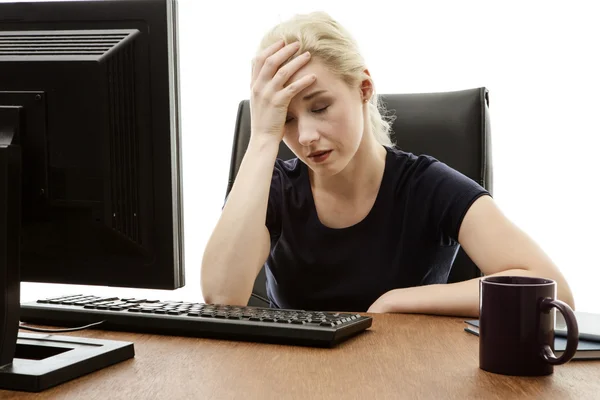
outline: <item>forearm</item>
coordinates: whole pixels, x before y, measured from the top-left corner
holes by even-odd
[[[274,163],[278,149],[278,143],[265,141],[251,141],[240,166],[235,182],[229,194],[226,204],[206,246],[202,260],[201,285],[205,301],[234,303],[244,302],[250,294],[255,279],[262,264],[268,244],[264,243],[266,236],[265,224],[269,192]]]
[[[392,290],[383,296],[383,303],[378,307],[381,311],[391,313],[411,313],[456,316],[473,317],[479,317],[479,277],[471,280],[455,283],[430,285]],[[574,308],[573,296],[568,286],[562,277],[557,277],[557,297]],[[534,271],[522,269],[511,269],[487,276],[539,276]]]

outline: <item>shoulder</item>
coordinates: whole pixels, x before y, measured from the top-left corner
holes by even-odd
[[[445,196],[465,194],[469,194],[473,192],[486,191],[479,183],[434,157],[426,154],[416,155],[412,153],[393,148],[387,148],[389,153],[390,163],[390,174],[393,178],[393,185],[396,189],[397,193],[406,192],[412,192],[416,191],[427,195],[432,194],[441,194]]]
[[[406,186],[407,184],[412,185],[416,183],[423,183],[419,179],[425,178],[431,175],[435,175],[439,173],[439,169],[450,168],[433,157],[426,154],[415,155],[414,153],[405,151],[395,148],[386,147],[388,154],[388,158],[387,167],[396,185]]]
[[[425,154],[415,155],[414,153],[405,151],[394,147],[389,147],[385,146],[386,150],[387,150],[389,159],[393,165],[397,167],[408,168],[421,168],[431,164],[435,162],[440,162],[432,156]]]

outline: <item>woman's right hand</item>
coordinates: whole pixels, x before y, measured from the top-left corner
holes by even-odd
[[[283,87],[295,73],[310,60],[310,54],[306,52],[298,56],[284,66],[280,68],[281,64],[290,58],[299,48],[298,41],[284,46],[284,41],[282,40],[267,48],[254,59],[252,65],[251,92],[250,104],[251,116],[251,138],[261,137],[274,140],[281,141],[284,133],[284,127],[289,104],[294,96],[312,84],[317,79],[314,74],[307,75],[289,85]]]

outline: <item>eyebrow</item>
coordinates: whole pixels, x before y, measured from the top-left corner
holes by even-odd
[[[309,100],[318,95],[327,91],[325,90],[321,89],[323,90],[318,90],[307,95],[303,97],[304,102],[305,101]]]

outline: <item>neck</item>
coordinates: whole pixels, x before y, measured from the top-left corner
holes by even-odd
[[[346,199],[355,199],[366,193],[379,190],[385,166],[386,152],[385,148],[380,144],[376,140],[370,131],[365,131],[361,142],[357,151],[352,159],[346,167],[336,175],[324,177],[316,175],[309,170],[310,181],[314,190],[326,192],[336,197],[340,197]]]

